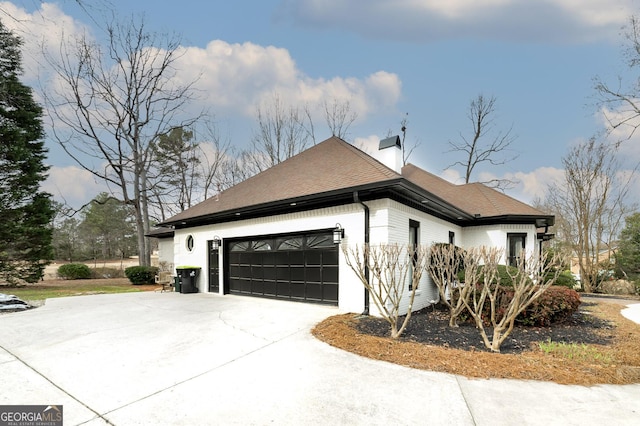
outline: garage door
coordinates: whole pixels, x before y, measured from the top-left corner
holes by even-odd
[[[227,265],[226,284],[229,293],[331,304],[338,305],[338,249],[330,232],[260,238],[231,241],[227,243],[226,252]]]

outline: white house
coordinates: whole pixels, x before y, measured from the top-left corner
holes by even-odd
[[[369,309],[365,288],[346,264],[340,245],[395,243],[400,244],[450,242],[462,247],[489,245],[505,249],[505,264],[521,255],[535,253],[543,240],[550,236],[545,232],[554,222],[554,217],[481,184],[454,185],[411,164],[402,167],[400,141],[398,136],[381,141],[376,159],[335,136],[165,221],[155,236],[160,238],[160,258],[179,267],[185,265],[201,268],[197,280],[198,291],[274,298],[336,305],[344,312],[360,312]],[[414,303],[414,309],[420,309],[438,298],[436,288],[425,273]],[[334,231],[342,238],[339,243],[334,242]]]

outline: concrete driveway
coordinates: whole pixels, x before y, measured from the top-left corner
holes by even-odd
[[[266,425],[391,425],[437,425],[640,424],[640,385],[583,387],[507,380],[473,380],[447,374],[421,371],[359,357],[326,345],[309,335],[310,328],[325,317],[338,313],[337,308],[244,297],[150,292],[49,299],[44,307],[25,312],[0,315],[0,405],[64,405],[64,425]]]

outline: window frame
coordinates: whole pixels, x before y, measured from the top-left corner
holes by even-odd
[[[510,266],[517,267],[521,257],[526,256],[526,243],[528,235],[527,233],[507,233],[507,254],[506,263]],[[519,239],[521,239],[522,244],[520,252],[513,253],[512,250],[518,242]]]

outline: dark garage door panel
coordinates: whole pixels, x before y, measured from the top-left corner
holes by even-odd
[[[258,296],[332,304],[338,305],[338,247],[334,245],[322,247],[304,247],[294,250],[265,250],[263,245],[260,250],[251,251],[251,240],[240,242],[243,247],[248,247],[247,251],[227,251],[228,271],[228,288],[230,293],[235,294]]]

